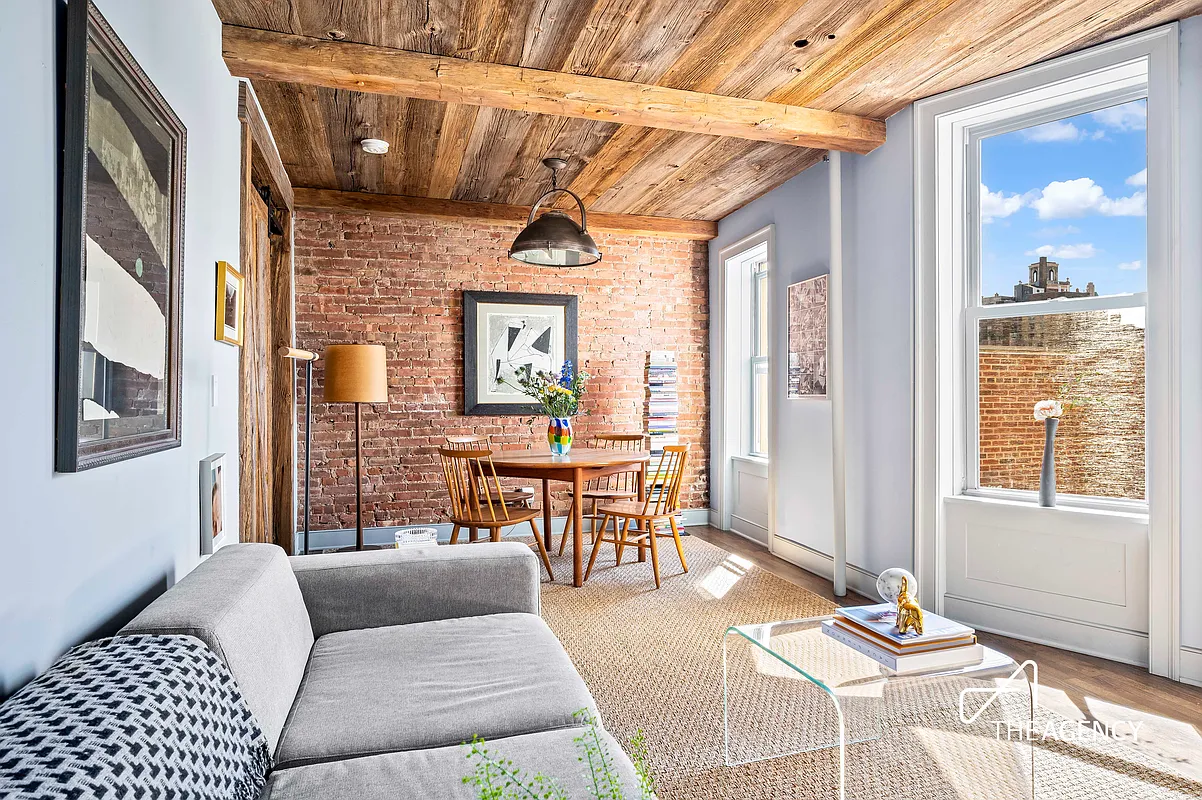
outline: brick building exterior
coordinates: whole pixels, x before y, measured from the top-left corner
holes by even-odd
[[[998,293],[981,298],[983,305],[993,305],[1020,302],[1026,302],[1062,298],[1088,297],[1097,296],[1095,285],[1090,281],[1084,290],[1074,290],[1069,280],[1060,278],[1058,262],[1049,261],[1047,257],[1040,257],[1039,261],[1028,265],[1029,280],[1017,283],[1011,296],[1003,296]]]
[[[645,430],[647,356],[654,348],[678,353],[681,441],[692,445],[681,501],[684,508],[708,508],[708,250],[705,242],[600,234],[595,236],[605,259],[591,267],[556,270],[525,265],[507,258],[507,248],[520,229],[518,224],[451,220],[420,216],[380,217],[341,213],[299,212],[295,223],[297,345],[320,352],[334,342],[384,343],[388,352],[390,403],[364,407],[364,526],[381,526],[445,520],[447,501],[436,450],[447,435],[490,434],[496,447],[521,447],[545,437],[546,421],[510,417],[463,416],[463,290],[569,293],[579,296],[579,359],[594,378],[575,426],[580,441],[594,432]],[[315,364],[312,521],[314,529],[354,527],[354,406],[321,403],[322,360]],[[554,502],[556,514],[565,514],[569,504],[562,484]]]
[[[1059,490],[1064,493],[1119,498],[1145,498],[1144,377],[1144,328],[1115,311],[1092,311],[1033,317],[1014,317],[982,321],[979,337],[979,377],[980,483],[982,487],[1037,490],[1044,439],[1043,424],[1033,419],[1033,404],[1042,399],[1076,400],[1079,404],[1066,411],[1059,425],[1056,446],[1056,464]]]

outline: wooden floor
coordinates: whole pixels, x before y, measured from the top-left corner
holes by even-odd
[[[1038,665],[1041,690],[1041,704],[1067,716],[1081,718],[1091,722],[1100,716],[1114,718],[1137,717],[1142,720],[1148,716],[1166,718],[1163,722],[1149,719],[1150,729],[1159,728],[1156,733],[1160,755],[1195,777],[1202,777],[1202,689],[1150,675],[1144,669],[1006,637],[982,633],[980,641],[1020,662],[1032,658]],[[831,583],[769,553],[766,548],[736,535],[706,526],[688,528],[690,534],[749,560],[770,572],[841,605],[853,605],[879,601],[850,593],[844,598],[834,597]]]

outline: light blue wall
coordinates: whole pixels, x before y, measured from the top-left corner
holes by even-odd
[[[785,286],[829,272],[829,201],[827,164],[819,164],[805,171],[768,194],[719,221],[719,236],[710,243],[711,303],[721,289],[719,250],[770,224],[775,224],[775,260],[770,277],[772,292],[770,312],[773,328],[770,359],[773,365],[787,363],[784,322],[786,313]],[[831,420],[830,403],[824,399],[780,401],[778,422],[770,446],[771,457],[778,463],[777,534],[829,553],[832,541]],[[787,385],[784,370],[772,369],[772,392],[782,398]],[[711,325],[711,354],[722,352],[716,328]]]
[[[911,266],[912,190],[910,115],[908,108],[888,121],[887,143],[869,156],[842,155],[843,237],[845,289],[847,521],[849,562],[876,573],[890,566],[912,566],[912,471]],[[712,298],[719,289],[719,250],[768,224],[775,223],[776,260],[772,267],[772,382],[780,410],[770,452],[778,473],[776,534],[828,555],[833,552],[833,506],[831,405],[825,399],[785,399],[787,354],[785,289],[789,284],[829,272],[830,252],[829,165],[821,162],[719,222],[719,235],[710,245]],[[718,331],[711,330],[711,353],[721,353]]]
[[[209,0],[99,0],[99,8],[188,128],[183,330],[184,375],[181,448],[76,474],[53,473],[57,178],[56,131],[56,40],[61,7],[56,0],[24,0],[7,5],[0,21],[0,107],[5,108],[5,124],[0,127],[0,151],[5,154],[3,190],[0,194],[0,328],[3,344],[0,378],[0,443],[0,698],[45,668],[65,649],[98,631],[106,631],[199,562],[199,460],[214,452],[227,452],[227,519],[236,527],[238,350],[212,340],[215,260],[239,261],[239,125],[237,119],[237,86],[221,60],[219,20]],[[209,376],[218,377],[218,406],[209,407]]]
[[[1202,408],[1202,223],[1202,152],[1198,149],[1202,140],[1202,17],[1194,17],[1181,22],[1180,75],[1180,200],[1181,228],[1182,376],[1181,430],[1182,476],[1181,484],[1182,644],[1202,651],[1202,583],[1197,579],[1202,566]],[[1202,675],[1194,675],[1194,680],[1202,680]]]

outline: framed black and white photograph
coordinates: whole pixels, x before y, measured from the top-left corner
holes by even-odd
[[[214,543],[225,533],[225,476],[224,453],[216,453],[200,461],[200,554],[205,555],[213,553]]]
[[[184,126],[92,3],[71,0],[68,7],[59,294],[56,450],[56,470],[73,472],[180,446],[182,259],[186,133]]]
[[[577,365],[577,329],[578,299],[573,295],[464,291],[464,376],[465,394],[464,413],[468,415],[528,415],[540,413],[541,408],[514,385],[518,371],[528,368],[532,371],[558,371],[566,359]]]
[[[827,396],[828,314],[828,275],[823,275],[793,284],[787,287],[787,334],[788,376],[787,395],[788,399],[823,398]]]

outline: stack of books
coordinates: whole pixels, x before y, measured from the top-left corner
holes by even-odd
[[[974,629],[932,613],[923,611],[924,633],[899,634],[896,625],[896,606],[883,603],[875,605],[842,608],[836,609],[834,619],[822,622],[822,632],[900,674],[951,669],[979,663],[984,659],[984,648],[977,641]]]
[[[663,446],[679,444],[677,421],[679,411],[679,401],[677,391],[677,373],[675,353],[670,351],[651,351],[648,370],[648,430],[652,453],[657,455],[663,452]]]

